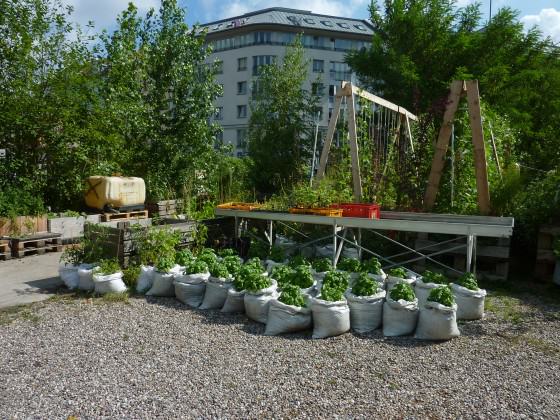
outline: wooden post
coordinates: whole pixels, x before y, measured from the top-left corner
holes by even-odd
[[[479,93],[477,80],[466,81],[468,106],[469,110],[470,124],[472,132],[472,140],[474,148],[474,157],[479,209],[482,214],[488,214],[490,211],[490,201],[489,188],[487,174],[487,165],[481,116]]]
[[[349,145],[351,157],[352,173],[353,182],[354,200],[356,202],[360,202],[362,197],[362,189],[359,158],[359,152],[357,140],[357,132],[355,114],[354,96],[351,90],[350,94],[347,98],[348,108],[347,107],[348,116],[349,138]]]
[[[448,146],[452,128],[453,121],[463,90],[463,81],[454,81],[451,86],[446,108],[444,114],[443,122],[439,132],[436,148],[433,159],[431,171],[429,177],[428,184],[424,199],[424,210],[432,210],[438,190],[444,165],[444,161]]]
[[[316,180],[319,181],[324,177],[326,169],[326,165],[332,142],[338,119],[340,112],[341,104],[342,100],[342,96],[336,96],[335,101],[333,112],[330,119],[328,128],[326,136],[321,155],[319,167],[316,176]],[[313,184],[316,186],[318,184]]]

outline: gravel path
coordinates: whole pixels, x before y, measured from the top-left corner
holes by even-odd
[[[507,322],[501,315],[489,314],[485,320],[460,325],[463,337],[439,344],[418,342],[410,338],[384,339],[380,332],[362,336],[350,334],[324,340],[310,340],[310,333],[277,337],[263,337],[264,327],[241,316],[223,315],[216,311],[196,311],[187,309],[173,299],[134,298],[128,303],[103,303],[84,300],[59,301],[36,304],[12,322],[0,326],[0,418],[144,418],[240,417],[245,418],[277,417],[446,418],[558,418],[560,411],[560,319],[556,308],[543,312],[526,305],[521,321]]]

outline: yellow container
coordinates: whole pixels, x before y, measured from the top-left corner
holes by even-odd
[[[143,205],[145,201],[145,184],[143,178],[133,177],[122,177],[90,176],[86,181],[85,201],[87,206],[95,209],[103,210],[106,205],[116,208],[139,205]]]

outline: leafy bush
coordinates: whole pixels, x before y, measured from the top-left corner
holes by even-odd
[[[289,266],[294,269],[299,266],[304,265],[311,267],[311,263],[304,257],[302,255],[298,255],[293,257],[292,257],[288,263]]]
[[[391,290],[389,294],[394,301],[403,300],[411,302],[416,298],[413,288],[409,284],[403,283],[397,283]]]
[[[255,257],[246,261],[245,264],[247,266],[251,266],[255,268],[257,271],[257,269],[261,271],[259,272],[262,273],[265,269],[263,264],[260,258],[256,257]]]
[[[209,271],[208,263],[203,260],[197,259],[191,261],[186,265],[184,270],[184,274],[196,274],[205,273]]]
[[[150,227],[146,228],[139,226],[133,228],[133,237],[136,244],[138,257],[140,263],[146,265],[155,264],[161,257],[175,254],[175,249],[181,240],[180,232],[174,231],[167,227],[163,228]]]
[[[176,251],[175,256],[175,263],[181,266],[185,266],[191,261],[195,258],[194,257],[191,251],[187,249],[183,249],[183,250]]]
[[[205,261],[209,266],[216,262],[217,260],[217,256],[212,248],[204,248],[198,255],[197,259],[200,260]]]
[[[449,281],[444,275],[440,273],[436,273],[429,270],[425,270],[423,274],[421,280],[422,278],[423,283],[447,284],[449,283]]]
[[[223,262],[225,265],[227,269],[230,274],[234,275],[239,272],[242,266],[242,264],[238,256],[234,255],[230,255],[232,256],[228,256],[224,257]]]
[[[290,283],[291,276],[293,275],[294,271],[291,267],[284,265],[278,265],[273,268],[271,274],[272,278],[277,281],[278,285],[282,288],[286,285]]]
[[[156,270],[162,273],[169,273],[172,268],[173,268],[175,264],[175,260],[174,257],[166,256],[161,256],[157,261],[155,265]]]
[[[372,278],[366,273],[360,273],[352,289],[352,293],[357,296],[371,296],[377,293],[380,289],[378,282]]]
[[[275,246],[273,246],[270,252],[269,259],[270,259],[276,262],[281,262],[285,261],[286,257],[285,251],[281,247]]]
[[[292,273],[289,278],[289,283],[293,285],[297,286],[301,288],[308,288],[312,286],[314,282],[314,280],[309,267],[305,265],[296,267]]]
[[[248,278],[254,274],[262,275],[262,271],[259,269],[255,269],[255,267],[251,265],[243,265],[234,276],[233,285],[237,291],[241,291],[246,289],[246,282]]]
[[[215,261],[217,262],[212,263],[209,267],[210,274],[214,277],[219,278],[228,278],[230,274],[227,269],[226,265],[222,263]]]
[[[449,286],[443,285],[436,288],[431,291],[427,300],[439,303],[445,306],[450,307],[455,303],[455,299]]]
[[[470,290],[476,291],[480,289],[479,288],[476,278],[473,273],[466,273],[459,277],[455,283],[466,288]]]
[[[338,269],[349,272],[357,272],[361,271],[361,264],[359,260],[351,258],[343,258],[339,264],[337,266]]]
[[[262,259],[266,259],[268,255],[270,250],[269,245],[263,242],[255,240],[252,240],[250,244],[247,256],[249,259],[256,258]]]
[[[140,270],[141,272],[140,266],[136,265],[130,265],[130,266],[123,270],[123,280],[125,284],[129,289],[133,290],[136,288],[136,284],[140,275]]]
[[[121,267],[116,259],[104,259],[100,261],[97,269],[97,273],[100,275],[108,275],[117,273],[121,271]]]
[[[316,270],[314,271],[321,272],[325,272],[333,270],[332,262],[331,259],[327,258],[319,258],[321,259],[316,259],[312,261],[312,268]]]
[[[230,248],[225,248],[218,251],[218,255],[224,258],[225,257],[238,255],[234,249]]]
[[[302,307],[306,306],[305,298],[301,292],[301,290],[298,286],[294,285],[286,285],[283,289],[278,300],[284,304],[298,307]]]
[[[397,267],[399,268],[395,268],[388,270],[388,275],[389,275],[393,277],[402,278],[404,279],[408,277],[406,269],[405,269],[402,267]]]
[[[323,286],[322,290],[321,288],[321,293],[320,298],[326,301],[328,301],[337,302],[342,300],[344,291],[339,289],[340,288],[332,287],[327,287]]]
[[[349,275],[345,272],[332,271],[326,272],[323,282],[323,290],[325,287],[327,288],[339,290],[342,293],[344,293],[348,287]]]
[[[270,278],[262,275],[263,274],[255,271],[250,271],[244,281],[245,290],[249,291],[254,293],[266,288],[270,287],[272,283]]]
[[[76,266],[84,262],[84,248],[80,244],[76,246],[66,247],[61,256],[61,261],[65,263],[74,265]]]
[[[373,257],[368,260],[362,263],[362,270],[370,273],[378,275],[381,274],[381,264],[377,258]]]
[[[8,186],[10,187],[0,188],[0,217],[12,218],[18,216],[37,216],[45,213],[46,211],[43,201],[37,193],[32,190],[29,190],[28,187],[22,188]]]

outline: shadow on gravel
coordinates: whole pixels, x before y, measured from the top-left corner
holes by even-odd
[[[15,294],[20,295],[24,295],[43,294],[46,292],[52,292],[56,291],[61,288],[62,282],[58,276],[39,280],[35,280],[26,282],[24,284],[30,286],[24,289],[14,289]]]

